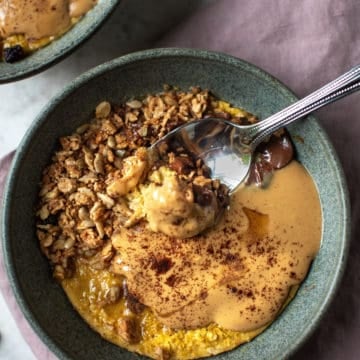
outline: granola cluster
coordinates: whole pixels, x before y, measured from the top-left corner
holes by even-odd
[[[160,94],[146,96],[143,100],[133,99],[122,105],[113,105],[105,101],[96,106],[94,120],[79,127],[74,134],[59,139],[59,149],[55,153],[50,164],[44,171],[39,195],[40,199],[37,214],[37,236],[40,242],[41,249],[53,266],[55,279],[61,280],[72,275],[74,268],[74,258],[80,257],[95,269],[108,268],[115,254],[111,241],[111,237],[115,229],[132,226],[144,217],[129,206],[129,199],[125,197],[143,180],[148,166],[146,148],[174,128],[189,121],[210,116],[223,117],[239,123],[247,123],[255,120],[239,109],[229,108],[228,104],[218,100],[207,91],[194,87],[188,92],[167,88]],[[201,162],[180,153],[169,153],[168,160],[169,167],[176,172],[187,182],[194,182],[194,194],[199,204],[206,204],[210,191],[215,191],[222,206],[226,206],[225,191],[218,182],[210,181],[208,172]],[[150,164],[154,168],[159,168],[162,163]]]

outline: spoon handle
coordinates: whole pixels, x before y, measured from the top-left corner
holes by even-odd
[[[277,130],[310,113],[326,105],[331,103],[360,89],[360,64],[349,71],[317,90],[286,108],[262,121],[251,126],[248,131],[247,140],[255,147],[269,135]]]

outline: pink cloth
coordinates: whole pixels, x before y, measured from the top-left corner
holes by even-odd
[[[185,20],[175,29],[157,44],[161,46],[196,47],[226,52],[249,61],[272,73],[301,96],[321,86],[360,62],[360,2],[356,0],[303,0],[299,1],[287,0],[261,0],[253,1],[231,0],[218,0]],[[351,195],[352,215],[352,241],[347,269],[339,291],[327,314],[314,334],[293,358],[298,359],[358,359],[360,350],[360,284],[359,280],[360,266],[360,245],[359,238],[360,202],[360,162],[357,158],[357,142],[360,137],[360,94],[356,94],[330,106],[318,113],[318,117],[326,129],[338,153],[344,168]],[[54,358],[29,327],[18,309],[1,268],[0,273],[0,287],[24,336],[39,359],[49,359]],[[0,189],[8,168],[10,156],[0,162]]]
[[[55,360],[57,359],[46,347],[41,341],[30,326],[24,317],[18,306],[9,284],[6,274],[3,262],[2,249],[0,245],[0,290],[5,300],[12,315],[22,334],[30,346],[33,352],[38,359],[45,360]],[[7,173],[14,154],[14,151],[2,159],[0,159],[0,205],[2,202],[2,195]]]

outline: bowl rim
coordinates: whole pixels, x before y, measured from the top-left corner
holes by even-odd
[[[11,287],[20,308],[25,317],[44,344],[57,356],[61,359],[72,360],[72,358],[52,340],[38,323],[29,306],[24,299],[22,291],[16,272],[10,244],[10,233],[8,227],[10,215],[6,210],[10,206],[12,190],[15,186],[17,172],[28,147],[31,143],[33,137],[51,112],[66,98],[78,88],[97,77],[116,68],[152,59],[167,58],[194,58],[200,60],[210,60],[244,68],[248,71],[275,85],[279,91],[289,98],[297,100],[296,95],[281,82],[265,71],[249,62],[225,53],[200,49],[180,48],[159,48],[135,52],[117,58],[99,65],[85,72],[66,85],[63,90],[53,97],[38,114],[22,139],[13,159],[5,185],[3,198],[2,215],[0,211],[0,234],[5,267]],[[342,237],[341,247],[338,251],[340,256],[327,292],[325,300],[319,307],[317,315],[308,324],[303,334],[292,345],[281,358],[287,358],[298,350],[313,333],[329,307],[341,282],[344,272],[349,250],[351,229],[350,222],[350,205],[348,188],[342,167],[337,154],[326,132],[314,117],[310,116],[312,123],[320,130],[322,139],[325,143],[330,156],[336,166],[337,182],[339,186],[343,218]]]
[[[66,43],[67,38],[77,30],[77,25],[80,25],[83,18],[81,18],[79,23],[75,25],[58,38],[41,48],[35,51],[35,53],[40,52],[54,44],[55,50],[44,62],[42,58],[34,60],[34,59],[31,54],[23,60],[30,59],[35,61],[28,62],[24,68],[17,69],[14,65],[21,64],[21,61],[14,64],[10,64],[9,67],[14,66],[13,71],[0,72],[0,84],[5,84],[21,80],[35,75],[45,70],[58,63],[75,51],[76,49],[80,47],[96,33],[100,29],[102,24],[108,19],[116,7],[122,0],[103,0],[101,4],[97,4],[91,11],[95,10],[96,6],[101,5],[102,7],[101,12],[99,11],[100,16],[96,19],[99,19],[94,27],[92,22],[86,25],[84,29],[77,38],[76,41],[73,41],[69,44]],[[0,60],[0,69],[3,62]]]

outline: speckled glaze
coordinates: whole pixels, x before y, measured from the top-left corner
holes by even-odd
[[[0,84],[22,79],[36,74],[44,70],[58,62],[68,55],[90,37],[101,25],[111,13],[120,0],[99,0],[97,5],[91,10],[71,29],[62,36],[43,48],[42,48],[18,62],[11,64],[0,61]]]
[[[49,161],[58,137],[72,132],[80,124],[88,121],[97,103],[105,99],[115,102],[120,102],[132,97],[160,91],[165,83],[179,86],[185,89],[194,84],[210,89],[218,96],[263,118],[279,110],[296,99],[292,93],[274,78],[250,64],[235,58],[222,54],[197,50],[179,49],[157,49],[128,55],[99,66],[76,79],[49,104],[37,118],[21,143],[12,166],[4,197],[4,213],[2,219],[2,234],[6,265],[13,289],[20,306],[31,325],[46,344],[60,359],[95,360],[141,358],[107,342],[89,328],[71,307],[62,290],[52,279],[47,261],[41,253],[34,232],[34,208],[42,170]],[[347,190],[342,171],[335,153],[326,135],[314,118],[310,117],[305,121],[300,121],[289,128],[294,140],[299,159],[309,171],[318,187],[323,211],[323,233],[321,249],[297,295],[275,322],[262,334],[249,343],[213,358],[221,360],[252,359],[276,360],[289,357],[313,331],[334,295],[343,271],[349,242],[349,210]]]

